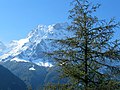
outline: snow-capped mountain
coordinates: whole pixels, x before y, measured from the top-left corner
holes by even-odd
[[[24,62],[25,60],[28,61],[33,62],[39,65],[53,66],[49,63],[47,62],[52,62],[52,60],[51,60],[45,56],[44,52],[49,52],[58,48],[59,46],[52,43],[50,39],[61,39],[65,37],[67,37],[71,35],[66,29],[68,25],[67,23],[57,23],[59,24],[48,25],[50,26],[42,25],[38,25],[37,28],[36,28],[30,32],[26,38],[24,39],[19,40],[15,40],[10,43],[11,50],[7,53],[3,55],[0,57],[2,61],[6,61],[10,59],[15,60],[22,59]]]
[[[55,50],[61,47],[57,44],[52,43],[51,39],[63,39],[63,38],[71,36],[71,33],[67,30],[65,29],[69,26],[68,25],[67,23],[57,23],[59,24],[48,25],[50,26],[43,25],[39,25],[28,34],[26,38],[18,40],[14,40],[10,42],[9,46],[7,46],[9,51],[0,57],[0,64],[7,68],[17,76],[23,80],[28,86],[31,85],[34,89],[40,85],[44,85],[44,84],[49,82],[50,81],[55,82],[58,80],[52,79],[51,75],[56,77],[56,74],[58,78],[58,76],[57,71],[54,75],[54,61],[50,58],[46,56],[44,52],[52,52],[50,51]],[[52,68],[50,71],[49,68]]]

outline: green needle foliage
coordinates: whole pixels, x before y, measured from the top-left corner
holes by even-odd
[[[53,40],[53,41],[61,46],[61,48],[50,53],[48,53],[56,62],[59,67],[60,67],[60,71],[62,72],[62,77],[65,78],[69,78],[69,85],[70,85],[66,90],[116,90],[120,90],[120,82],[119,84],[120,76],[119,78],[120,71],[120,67],[116,65],[118,64],[116,63],[120,63],[120,45],[119,40],[114,40],[112,39],[114,35],[115,29],[117,29],[118,28],[120,24],[113,18],[108,21],[104,20],[99,20],[98,17],[94,16],[94,12],[96,12],[96,9],[100,7],[100,4],[93,5],[92,3],[87,0],[74,0],[72,3],[73,7],[70,11],[69,19],[71,20],[71,24],[68,28],[68,31],[73,32],[74,35],[70,37],[64,38],[61,40]]]

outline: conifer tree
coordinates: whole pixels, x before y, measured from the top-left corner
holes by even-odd
[[[74,35],[70,37],[64,38],[61,40],[53,40],[55,44],[57,41],[62,48],[58,50],[56,50],[50,53],[48,53],[56,62],[59,67],[63,77],[66,77],[70,79],[69,86],[68,90],[102,90],[106,89],[113,90],[113,88],[117,90],[120,87],[119,82],[120,79],[118,77],[120,73],[120,67],[116,64],[120,62],[120,45],[119,40],[116,40],[112,39],[114,35],[115,29],[119,28],[119,23],[115,21],[114,17],[108,21],[104,20],[99,20],[98,17],[94,16],[94,12],[96,12],[96,9],[100,7],[100,4],[93,5],[92,3],[87,0],[74,0],[73,4],[72,2],[73,7],[70,11],[69,19],[71,20],[71,24],[68,28],[68,31],[73,32]]]

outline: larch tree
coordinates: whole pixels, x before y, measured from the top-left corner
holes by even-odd
[[[119,28],[119,22],[116,22],[114,18],[111,19],[106,21],[107,20],[100,20],[96,17],[94,13],[100,6],[100,4],[93,5],[92,3],[87,0],[75,0],[72,2],[73,8],[69,11],[70,13],[69,18],[71,22],[71,23],[67,30],[73,33],[73,36],[65,38],[58,40],[53,40],[54,43],[59,43],[59,45],[63,48],[54,51],[50,53],[48,53],[56,62],[59,67],[63,77],[66,78],[66,77],[70,79],[69,84],[70,85],[68,89],[69,90],[102,90],[106,89],[107,90],[120,89],[120,82],[119,84],[120,76],[119,78],[120,70],[120,66],[119,68],[120,60],[120,45],[119,40],[114,40],[113,38],[115,30],[115,29]]]

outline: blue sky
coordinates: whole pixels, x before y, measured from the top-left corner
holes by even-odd
[[[67,18],[69,14],[68,11],[70,8],[70,4],[69,2],[73,0],[0,0],[0,40],[6,43],[10,42],[12,40],[17,40],[23,38],[25,38],[27,34],[39,24],[49,25],[52,24],[60,22],[65,22],[68,20]],[[102,19],[105,18],[109,19],[109,18],[114,16],[119,22],[120,18],[120,0],[96,0],[97,3],[98,2],[102,3],[102,5],[101,7],[96,14],[98,17]],[[120,31],[118,29],[117,32],[116,37],[119,37],[120,39],[119,35]]]

